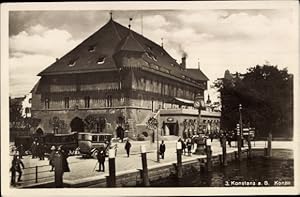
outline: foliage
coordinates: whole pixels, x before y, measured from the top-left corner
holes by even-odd
[[[27,126],[31,128],[35,128],[38,127],[38,126],[41,121],[42,120],[37,118],[31,117],[26,117],[28,118],[24,118],[24,121]]]
[[[101,131],[105,128],[106,124],[106,119],[101,116],[93,114],[88,115],[84,120],[84,123],[85,127],[89,132],[96,131],[99,129]]]
[[[9,98],[9,107],[10,115],[9,120],[10,118],[10,127],[16,129],[18,128],[21,129],[36,128],[39,124],[41,121],[42,120],[37,118],[31,117],[23,117],[22,114],[22,104],[21,100],[17,99],[13,99]]]
[[[225,130],[233,130],[238,122],[239,118],[239,111],[238,106],[242,103],[242,111],[243,125],[257,128],[256,129],[256,133],[260,136],[267,136],[267,133],[271,132],[278,136],[292,136],[293,116],[293,76],[288,73],[287,69],[280,70],[275,66],[265,65],[261,66],[257,65],[248,69],[247,73],[243,74],[237,73],[236,76],[231,79],[225,78],[218,80],[214,84],[220,93],[222,105],[221,128]]]
[[[157,129],[158,125],[158,120],[156,118],[152,117],[150,117],[147,122],[148,123],[146,123],[148,128],[152,130],[153,130]]]
[[[17,100],[18,99],[12,99],[10,96],[9,99],[9,112],[10,110],[9,118],[10,122],[13,127],[16,125],[20,124],[20,121],[21,123],[23,118],[22,115],[22,103]]]
[[[60,120],[57,116],[54,116],[53,118],[49,120],[49,124],[52,125],[54,133],[58,133],[59,131],[60,130],[65,128],[65,124],[64,120]]]

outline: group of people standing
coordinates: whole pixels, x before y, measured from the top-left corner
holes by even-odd
[[[37,158],[41,159],[39,160],[44,160],[46,151],[47,149],[46,145],[41,142],[39,142],[36,138],[31,145],[32,159]]]
[[[188,156],[191,156],[192,150],[194,146],[193,138],[189,138],[182,140],[180,137],[178,141],[179,142],[181,142],[182,150],[183,150],[182,153],[184,155],[186,155],[187,152]]]

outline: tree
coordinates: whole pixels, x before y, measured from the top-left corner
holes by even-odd
[[[9,118],[11,125],[11,127],[17,127],[18,123],[20,124],[22,121],[22,106],[21,102],[17,99],[12,99],[10,96],[9,99],[9,112],[10,110]]]
[[[249,68],[245,74],[236,73],[236,76],[231,79],[225,78],[215,82],[215,86],[219,91],[221,95],[222,106],[221,129],[230,130],[234,129],[239,117],[238,105],[242,104],[243,123],[247,126],[251,125],[251,126],[256,128],[257,134],[261,136],[266,136],[270,131],[276,136],[292,136],[293,116],[293,76],[288,73],[287,69],[279,70],[276,66],[262,65],[264,66],[257,65],[257,66]]]
[[[97,125],[98,121],[97,117],[98,116],[94,115],[91,114],[87,116],[84,120],[84,124],[86,129],[90,132],[94,130],[96,130]]]
[[[61,129],[61,130],[65,128],[65,124],[64,120],[60,120],[57,116],[54,116],[51,120],[50,118],[49,124],[52,125],[53,129],[53,131],[55,134],[59,133],[59,129]]]

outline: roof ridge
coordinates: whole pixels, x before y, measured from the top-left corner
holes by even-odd
[[[131,31],[131,30],[129,30],[130,32],[129,33],[132,37],[138,44],[142,49],[145,53],[146,51],[145,49],[141,44],[134,36]]]
[[[117,30],[116,26],[115,25],[116,22],[112,19],[111,18],[112,25],[113,23],[113,28],[117,35],[120,41],[122,40],[122,39],[118,31]]]

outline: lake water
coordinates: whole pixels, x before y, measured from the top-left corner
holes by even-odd
[[[255,157],[250,160],[245,159],[241,162],[230,162],[227,167],[214,167],[212,172],[201,172],[190,174],[184,177],[180,180],[171,177],[166,179],[162,179],[151,183],[151,187],[220,187],[255,186],[294,186],[294,171],[293,150],[273,150],[272,158],[267,158],[260,156]]]

